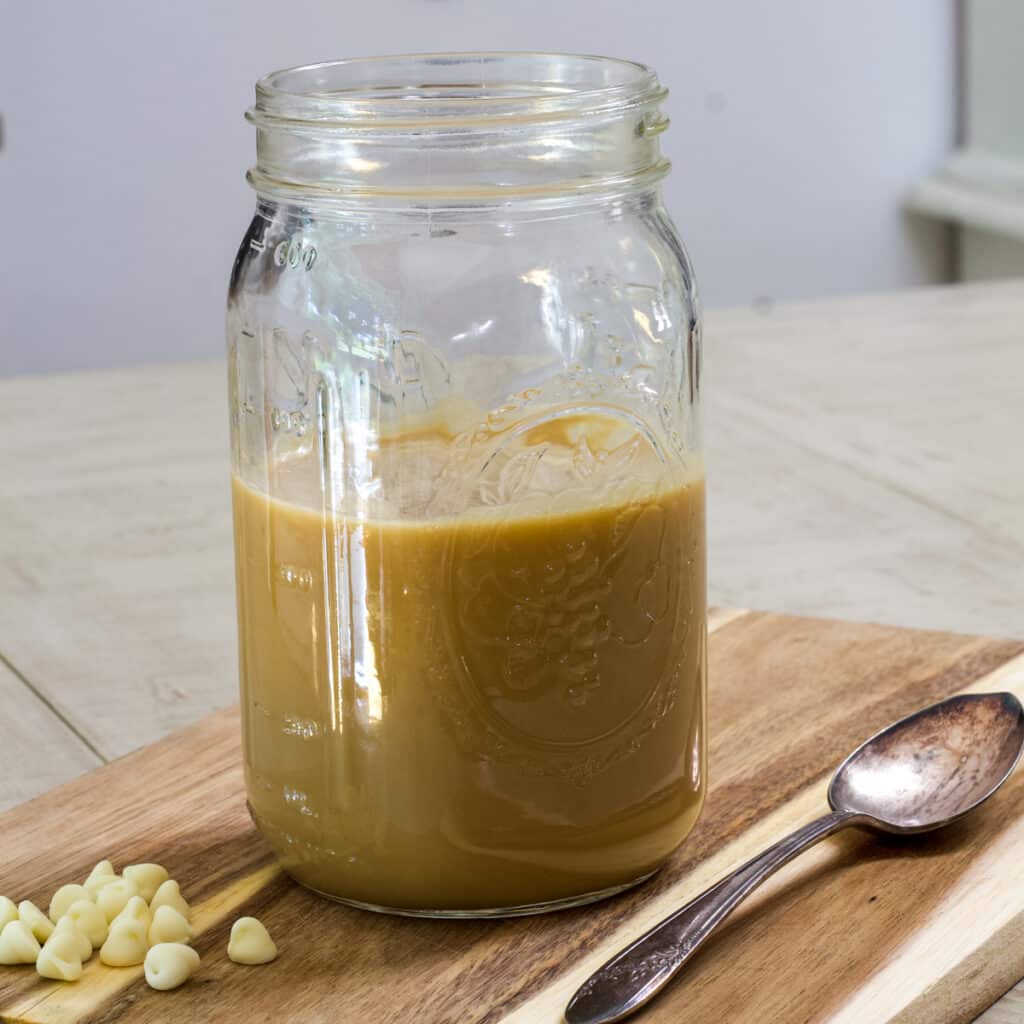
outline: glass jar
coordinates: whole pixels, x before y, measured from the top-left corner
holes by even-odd
[[[699,427],[700,325],[693,273],[659,193],[668,165],[659,152],[664,92],[652,70],[626,61],[554,54],[454,54],[343,61],[274,72],[256,87],[257,164],[248,177],[259,199],[230,276],[228,339],[244,758],[251,814],[287,872],[324,895],[368,908],[423,915],[505,915],[552,909],[612,894],[651,875],[679,845],[698,818],[706,786],[706,621],[703,468]]]

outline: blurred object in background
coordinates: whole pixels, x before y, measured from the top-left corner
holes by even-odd
[[[910,208],[956,224],[956,266],[958,279],[973,281],[1024,275],[1024,4],[1019,0],[966,0],[962,22],[964,63],[962,89],[964,121],[961,144],[936,174],[926,180],[913,192]]]
[[[258,77],[275,68],[333,58],[417,50],[542,49],[612,54],[651,64],[672,91],[666,108],[675,123],[664,146],[675,167],[666,195],[699,268],[705,303],[771,305],[778,300],[900,287],[948,280],[952,265],[947,226],[904,211],[908,191],[944,161],[956,142],[956,21],[953,0],[868,0],[846,5],[805,0],[774,4],[696,0],[521,0],[513,5],[459,0],[382,0],[376,3],[260,0],[142,4],[127,0],[38,0],[8,6],[0,39],[0,111],[5,129],[0,159],[0,374],[218,357],[222,349],[224,273],[255,201],[242,176],[252,161],[252,129],[242,120]]]

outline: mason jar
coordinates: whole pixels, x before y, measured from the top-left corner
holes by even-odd
[[[287,873],[320,894],[371,909],[422,915],[510,915],[564,907],[615,893],[655,873],[694,827],[706,790],[706,631],[704,477],[700,430],[700,322],[693,272],[660,194],[668,166],[659,149],[665,92],[652,69],[623,60],[555,54],[472,53],[339,61],[274,72],[256,85],[257,163],[248,176],[258,201],[230,275],[228,338],[243,746],[250,813]]]

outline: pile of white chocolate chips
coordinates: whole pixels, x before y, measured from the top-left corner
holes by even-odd
[[[33,964],[41,977],[70,982],[80,979],[84,964],[98,948],[101,962],[113,968],[143,964],[146,981],[153,989],[168,990],[180,986],[193,974],[200,962],[199,954],[188,945],[192,938],[191,911],[175,880],[170,879],[166,869],[154,863],[130,865],[117,875],[109,859],[97,863],[83,884],[64,884],[52,895],[48,917],[28,899],[16,904],[10,899],[0,895],[0,965]],[[253,965],[268,963],[277,956],[277,949],[264,925],[254,917],[241,917],[232,926],[227,954],[235,963]]]

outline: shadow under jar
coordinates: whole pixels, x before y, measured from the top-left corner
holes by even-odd
[[[663,89],[650,69],[625,61],[570,55],[484,53],[342,61],[276,72],[259,81],[249,119],[257,128],[256,211],[235,261],[230,284],[228,334],[241,692],[246,776],[250,812],[288,873],[319,893],[371,909],[436,916],[508,915],[552,909],[608,896],[649,876],[671,855],[698,818],[706,786],[706,615],[704,492],[699,423],[700,329],[693,273],[660,197]]]

